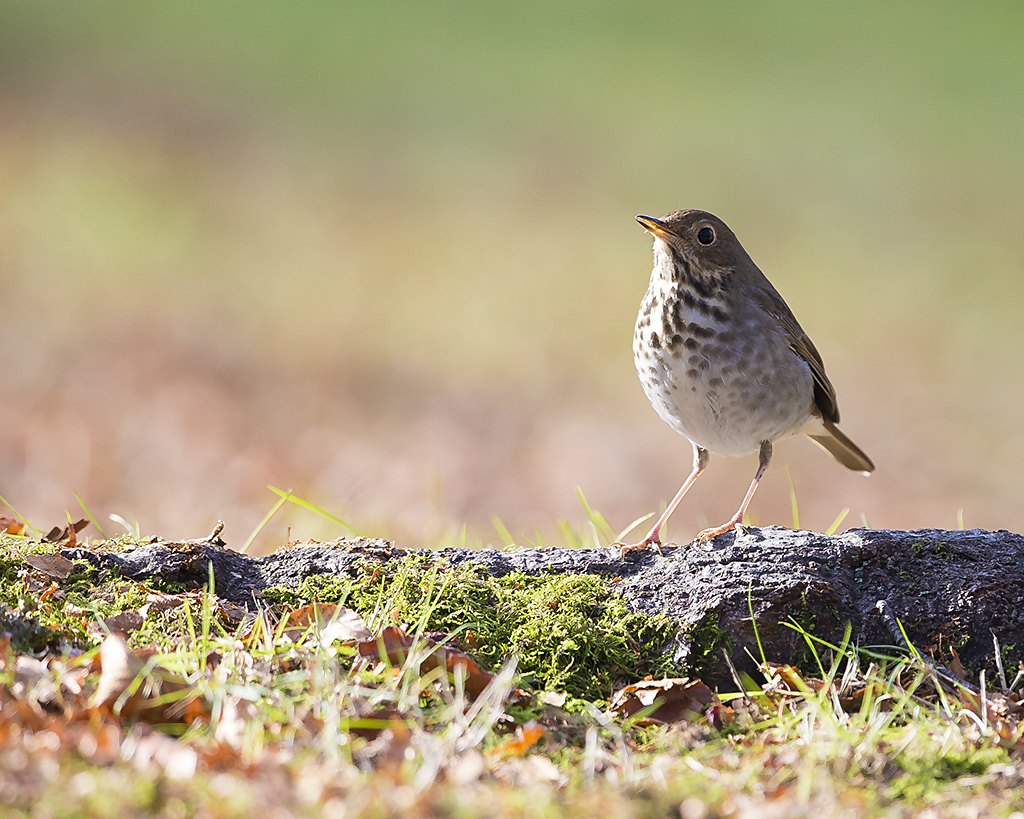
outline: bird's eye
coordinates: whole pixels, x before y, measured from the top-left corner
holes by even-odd
[[[709,227],[703,227],[698,231],[697,238],[700,244],[707,246],[712,244],[715,239],[715,234],[713,229]]]

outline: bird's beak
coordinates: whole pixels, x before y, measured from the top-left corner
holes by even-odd
[[[638,215],[636,219],[644,228],[658,238],[666,238],[671,235],[671,232],[661,220],[645,215]]]

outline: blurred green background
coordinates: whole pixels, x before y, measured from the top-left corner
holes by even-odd
[[[57,4],[0,1],[0,361],[0,494],[40,527],[61,522],[79,493],[102,523],[112,511],[163,537],[202,537],[222,517],[233,545],[243,541],[275,502],[267,483],[290,489],[366,531],[412,546],[438,541],[468,523],[471,538],[499,542],[489,520],[498,515],[518,539],[556,533],[557,520],[584,521],[575,487],[618,528],[664,504],[689,470],[690,448],[649,409],[632,368],[632,324],[649,276],[651,242],[632,217],[700,206],[727,220],[819,347],[838,393],[844,428],[879,467],[870,480],[848,473],[806,441],[783,442],[750,510],[754,522],[790,524],[789,469],[805,527],[823,529],[847,506],[845,527],[956,527],[960,508],[967,526],[1022,530],[1024,291],[1024,7],[1017,3],[611,3],[88,2]],[[733,513],[757,461],[715,458],[673,520],[670,534],[683,539]],[[343,534],[336,526],[294,507],[276,516],[257,544]]]

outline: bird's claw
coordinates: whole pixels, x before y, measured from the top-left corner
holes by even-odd
[[[662,547],[667,547],[675,546],[675,543],[663,543],[658,539],[649,537],[635,544],[626,544],[620,541],[610,544],[612,548],[619,548],[619,557],[624,558],[628,552],[644,550],[649,547],[653,548],[659,555],[663,555]]]
[[[728,531],[737,530],[743,534],[747,534],[748,529],[745,525],[738,521],[730,521],[720,526],[706,529],[698,533],[694,540],[694,544],[706,546],[716,537]]]

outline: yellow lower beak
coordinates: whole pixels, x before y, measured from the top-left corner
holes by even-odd
[[[637,215],[636,220],[648,231],[658,237],[665,237],[671,234],[671,233],[660,219],[644,215]]]

